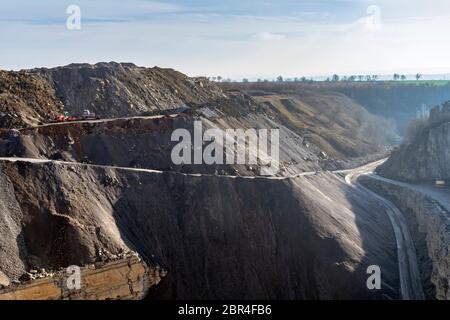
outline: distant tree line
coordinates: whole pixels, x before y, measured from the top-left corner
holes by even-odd
[[[332,76],[325,79],[326,82],[365,82],[378,81],[380,77],[377,75],[354,75],[346,76],[348,75],[341,76],[337,74],[333,74]],[[255,81],[259,83],[264,82],[298,82],[307,83],[314,82],[313,78],[301,77],[288,78],[284,79],[281,75],[274,79],[265,79],[259,78]],[[220,76],[214,76],[207,79],[216,82],[235,82],[229,78],[224,78]],[[407,76],[396,73],[394,73],[392,78],[395,82],[400,80],[404,81],[407,80]],[[415,78],[418,82],[421,78],[422,74],[416,73]],[[247,78],[243,78],[241,82],[247,83],[251,81]]]

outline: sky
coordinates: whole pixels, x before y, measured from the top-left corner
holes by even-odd
[[[381,74],[450,73],[450,0],[440,0],[228,0],[224,1],[186,0],[152,1],[140,0],[0,0],[0,69],[12,70],[39,67],[51,67],[81,62],[94,63],[104,61],[129,62],[148,67],[156,66],[173,68],[192,76],[221,76],[235,79],[283,76],[288,77],[364,74]],[[79,6],[81,14],[81,29],[71,30],[67,28],[67,8],[71,5]]]

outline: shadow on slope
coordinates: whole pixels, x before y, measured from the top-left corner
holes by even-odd
[[[350,210],[355,207],[367,214],[367,204],[353,197],[346,203],[346,191],[341,190],[337,204],[315,188],[313,183],[303,178],[280,180],[228,178],[220,177],[190,177],[166,173],[162,175],[144,175],[129,177],[129,188],[123,190],[114,206],[114,215],[123,237],[128,239],[146,259],[159,262],[169,272],[169,276],[149,298],[158,299],[374,299],[397,297],[394,289],[390,288],[395,281],[395,267],[385,245],[390,243],[389,232],[372,226],[370,219],[380,220],[373,217],[352,219]],[[366,269],[369,263],[381,265],[384,275],[384,290],[369,293],[366,287]],[[318,178],[317,183],[336,182],[326,176]]]

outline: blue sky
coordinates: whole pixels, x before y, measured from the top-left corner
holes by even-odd
[[[0,0],[0,68],[9,70],[44,66],[49,67],[76,62],[122,61],[147,66],[171,67],[191,75],[199,75],[231,77],[271,77],[281,74],[287,77],[327,75],[334,73],[346,74],[426,73],[450,73],[448,54],[450,50],[450,0],[374,0],[266,0],[188,1],[182,0],[160,1],[136,0]],[[66,25],[66,7],[77,4],[81,10],[81,30],[67,30]]]

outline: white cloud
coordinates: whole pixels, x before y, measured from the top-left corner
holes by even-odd
[[[413,0],[407,7],[396,0],[386,0],[374,1],[379,7],[358,6],[358,11],[343,19],[338,13],[326,15],[322,12],[319,17],[289,14],[272,16],[232,15],[185,13],[186,8],[139,0],[131,0],[122,6],[110,6],[100,13],[94,13],[106,2],[101,0],[91,4],[92,8],[81,6],[84,17],[108,19],[120,17],[131,17],[123,23],[104,22],[84,25],[79,32],[70,32],[65,29],[65,7],[52,13],[53,18],[63,13],[62,21],[50,24],[34,25],[23,23],[1,22],[1,17],[8,17],[0,12],[0,42],[5,44],[0,51],[0,66],[7,69],[59,65],[74,62],[125,61],[147,66],[157,65],[175,68],[192,75],[215,75],[243,77],[276,76],[281,74],[287,77],[316,75],[373,73],[405,73],[450,72],[450,63],[448,57],[450,50],[450,1],[436,0],[438,10],[424,1]],[[34,14],[28,12],[26,17],[34,19],[47,14],[44,9],[38,9]],[[171,14],[151,15],[152,10],[156,12],[166,11]],[[14,7],[15,17],[22,17],[19,9]],[[142,11],[137,4],[145,7]],[[121,3],[115,0],[110,3]]]

